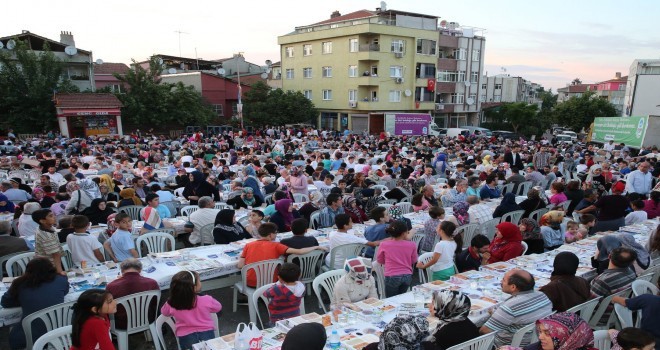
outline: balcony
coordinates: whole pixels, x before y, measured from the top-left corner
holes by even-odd
[[[456,82],[436,82],[436,88],[435,90],[436,94],[445,93],[454,93],[456,90]]]
[[[436,112],[443,113],[453,113],[454,111],[454,105],[452,104],[436,103],[434,107],[434,109]]]
[[[362,44],[364,45],[359,45],[359,52],[380,52],[380,45],[376,44]]]
[[[369,76],[361,76],[357,78],[357,85],[360,86],[379,86],[380,82],[379,77],[377,76],[371,75]]]
[[[438,71],[443,70],[453,71],[457,71],[458,65],[458,60],[451,58],[439,58],[437,61],[437,69]]]

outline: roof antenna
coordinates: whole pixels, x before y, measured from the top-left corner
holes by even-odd
[[[181,34],[191,34],[189,33],[178,30],[175,31],[175,33],[178,33],[178,37],[179,53],[179,57],[182,57],[181,48]]]

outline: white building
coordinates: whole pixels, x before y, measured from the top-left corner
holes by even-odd
[[[480,92],[480,102],[485,103],[512,102],[525,102],[529,104],[540,104],[541,102],[538,96],[538,91],[541,87],[540,85],[532,82],[521,77],[512,77],[506,73],[494,76],[483,76],[481,81]]]
[[[624,99],[624,103],[623,116],[635,116],[656,115],[660,114],[660,96],[657,91],[660,91],[660,59],[642,59],[638,60],[634,60],[630,67]]]

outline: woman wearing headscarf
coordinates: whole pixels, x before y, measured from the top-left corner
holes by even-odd
[[[182,195],[190,201],[190,205],[197,205],[197,202],[201,197],[206,196],[212,197],[216,202],[220,200],[219,191],[211,184],[205,180],[205,175],[201,172],[196,170],[191,172],[189,176],[191,182],[184,188]]]
[[[491,256],[487,263],[504,262],[522,255],[523,250],[522,241],[522,236],[519,229],[515,224],[508,222],[504,222],[497,225],[495,238],[490,245],[490,250]]]
[[[49,209],[51,205],[55,203],[55,201],[52,197],[46,196],[46,194],[42,188],[38,187],[36,187],[33,191],[32,195],[32,199],[28,200],[28,202],[35,202],[40,204],[41,208],[44,208]]]
[[[291,231],[291,224],[293,220],[300,217],[300,214],[293,207],[293,202],[289,199],[282,199],[275,202],[275,208],[276,212],[270,217],[270,222],[276,224],[278,228],[278,232],[282,233]]]
[[[263,202],[264,201],[264,197],[260,189],[259,183],[260,182],[256,175],[256,172],[251,164],[242,169],[245,176],[243,182],[243,188],[248,187],[252,188],[254,196],[258,198]]]
[[[400,221],[404,222],[407,226],[408,230],[412,230],[412,224],[410,219],[404,217],[401,209],[398,205],[394,204],[388,208],[388,212],[391,219],[391,221]]]
[[[551,251],[563,245],[565,241],[565,228],[562,224],[564,217],[564,211],[552,210],[542,216],[540,220],[541,231],[544,241],[544,247],[545,251]]]
[[[4,194],[0,193],[0,213],[12,213],[15,211],[15,207],[14,203],[9,200]]]
[[[460,226],[465,225],[470,223],[470,219],[468,211],[469,207],[468,203],[464,201],[461,201],[454,204],[452,208],[453,214],[449,216],[448,215],[446,220],[453,222],[456,226]]]
[[[504,195],[502,200],[500,204],[496,208],[493,213],[493,218],[498,218],[504,215],[514,211],[522,210],[516,202],[516,197],[514,193],[509,192]]]
[[[105,200],[101,198],[97,198],[92,201],[90,206],[81,213],[88,217],[91,224],[93,225],[97,225],[101,223],[105,224],[107,222],[109,215],[115,212],[111,208],[107,207],[107,204]]]
[[[586,212],[595,208],[599,209],[596,223],[591,232],[597,233],[603,231],[617,231],[621,227],[625,225],[625,217],[630,206],[629,200],[626,196],[622,195],[625,190],[625,183],[621,182],[618,182],[612,186],[612,194],[602,196],[592,205],[586,208]]]
[[[313,322],[311,323],[305,323],[296,325],[288,331],[282,345],[281,350],[298,350],[302,349],[311,350],[323,350],[325,347],[327,339],[327,333],[325,328],[322,324]]]
[[[471,301],[467,295],[459,291],[454,291],[447,289],[433,292],[432,302],[429,305],[430,314],[438,318],[439,322],[431,336],[427,338],[422,345],[425,350],[438,349],[446,349],[451,347],[476,338],[480,336],[479,330],[468,317],[471,307]]]
[[[295,194],[296,193],[303,194],[308,196],[309,194],[308,188],[307,177],[303,171],[298,167],[292,167],[290,174],[289,180],[291,192]]]
[[[446,154],[442,153],[438,153],[432,164],[433,168],[435,168],[437,174],[442,177],[446,177],[446,170],[447,158]]]
[[[215,219],[215,225],[213,232],[214,242],[217,244],[227,244],[244,239],[250,239],[252,237],[240,223],[235,222],[235,211],[231,209],[222,209],[217,215]]]
[[[312,213],[323,208],[324,198],[320,191],[315,191],[310,194],[310,201],[304,204],[298,211],[301,217],[305,218],[310,223],[310,218]]]
[[[109,192],[119,192],[120,188],[116,185],[110,176],[111,175],[105,174],[103,174],[99,176],[100,182],[99,181],[99,186],[104,185],[108,188]]]
[[[232,206],[236,209],[252,207],[253,208],[259,207],[264,203],[257,197],[255,197],[252,188],[248,187],[243,187],[241,196],[236,196],[226,201],[227,204]]]
[[[118,207],[130,206],[135,205],[140,206],[144,206],[144,204],[141,199],[137,196],[134,189],[132,188],[123,188],[125,189],[121,190],[119,194],[122,199],[119,202],[117,206]]]
[[[579,265],[579,259],[573,252],[560,252],[555,258],[553,264],[553,270],[549,283],[539,289],[552,301],[554,311],[563,312],[590,299],[591,294],[589,282],[581,277],[575,276]]]
[[[523,200],[519,205],[520,208],[525,211],[522,218],[526,218],[534,211],[545,207],[546,205],[545,201],[540,197],[540,191],[536,188],[531,188],[527,194],[527,199]]]
[[[560,312],[543,318],[537,321],[536,324],[539,342],[525,346],[522,350],[597,350],[594,346],[594,334],[588,323],[575,313]],[[498,350],[521,350],[520,348],[508,346],[503,346]]]
[[[74,215],[80,213],[90,206],[93,199],[100,197],[100,192],[96,183],[90,179],[83,179],[80,183],[78,190],[73,191],[71,198],[66,208],[66,213],[70,215]],[[67,187],[68,190],[68,184]]]
[[[361,224],[368,220],[366,213],[362,209],[357,206],[357,202],[354,196],[350,195],[346,195],[343,199],[343,205],[345,213],[349,215],[354,223],[358,223]]]
[[[491,166],[492,168],[491,159],[491,155],[488,154],[484,156],[483,155],[482,160],[483,166],[486,167]]]
[[[375,281],[371,273],[371,260],[358,257],[357,258],[347,259],[344,264],[344,268],[347,273],[338,280],[334,287],[333,298],[334,303],[355,303],[370,298],[378,298]]]
[[[525,255],[534,254],[542,254],[544,251],[544,244],[543,235],[541,234],[540,227],[536,221],[529,218],[524,218],[520,220],[519,225],[518,224],[524,242],[528,245],[528,249]]]
[[[413,316],[409,315],[401,315],[396,317],[386,325],[380,336],[379,342],[370,344],[363,348],[365,350],[417,350],[421,348],[421,344],[429,335],[429,323],[425,316],[417,315]]]
[[[602,173],[602,166],[599,164],[594,164],[589,170],[588,174],[585,181],[587,184],[591,184],[591,188],[592,188],[598,191],[599,195],[601,195],[607,190],[606,186],[606,180]]]

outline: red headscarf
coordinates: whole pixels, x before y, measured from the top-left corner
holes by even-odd
[[[522,255],[523,249],[521,242],[522,240],[522,235],[519,229],[515,224],[508,222],[503,222],[496,226],[502,236],[501,238],[495,238],[490,246],[490,250],[491,256],[488,263],[492,263],[506,261],[519,256]]]

